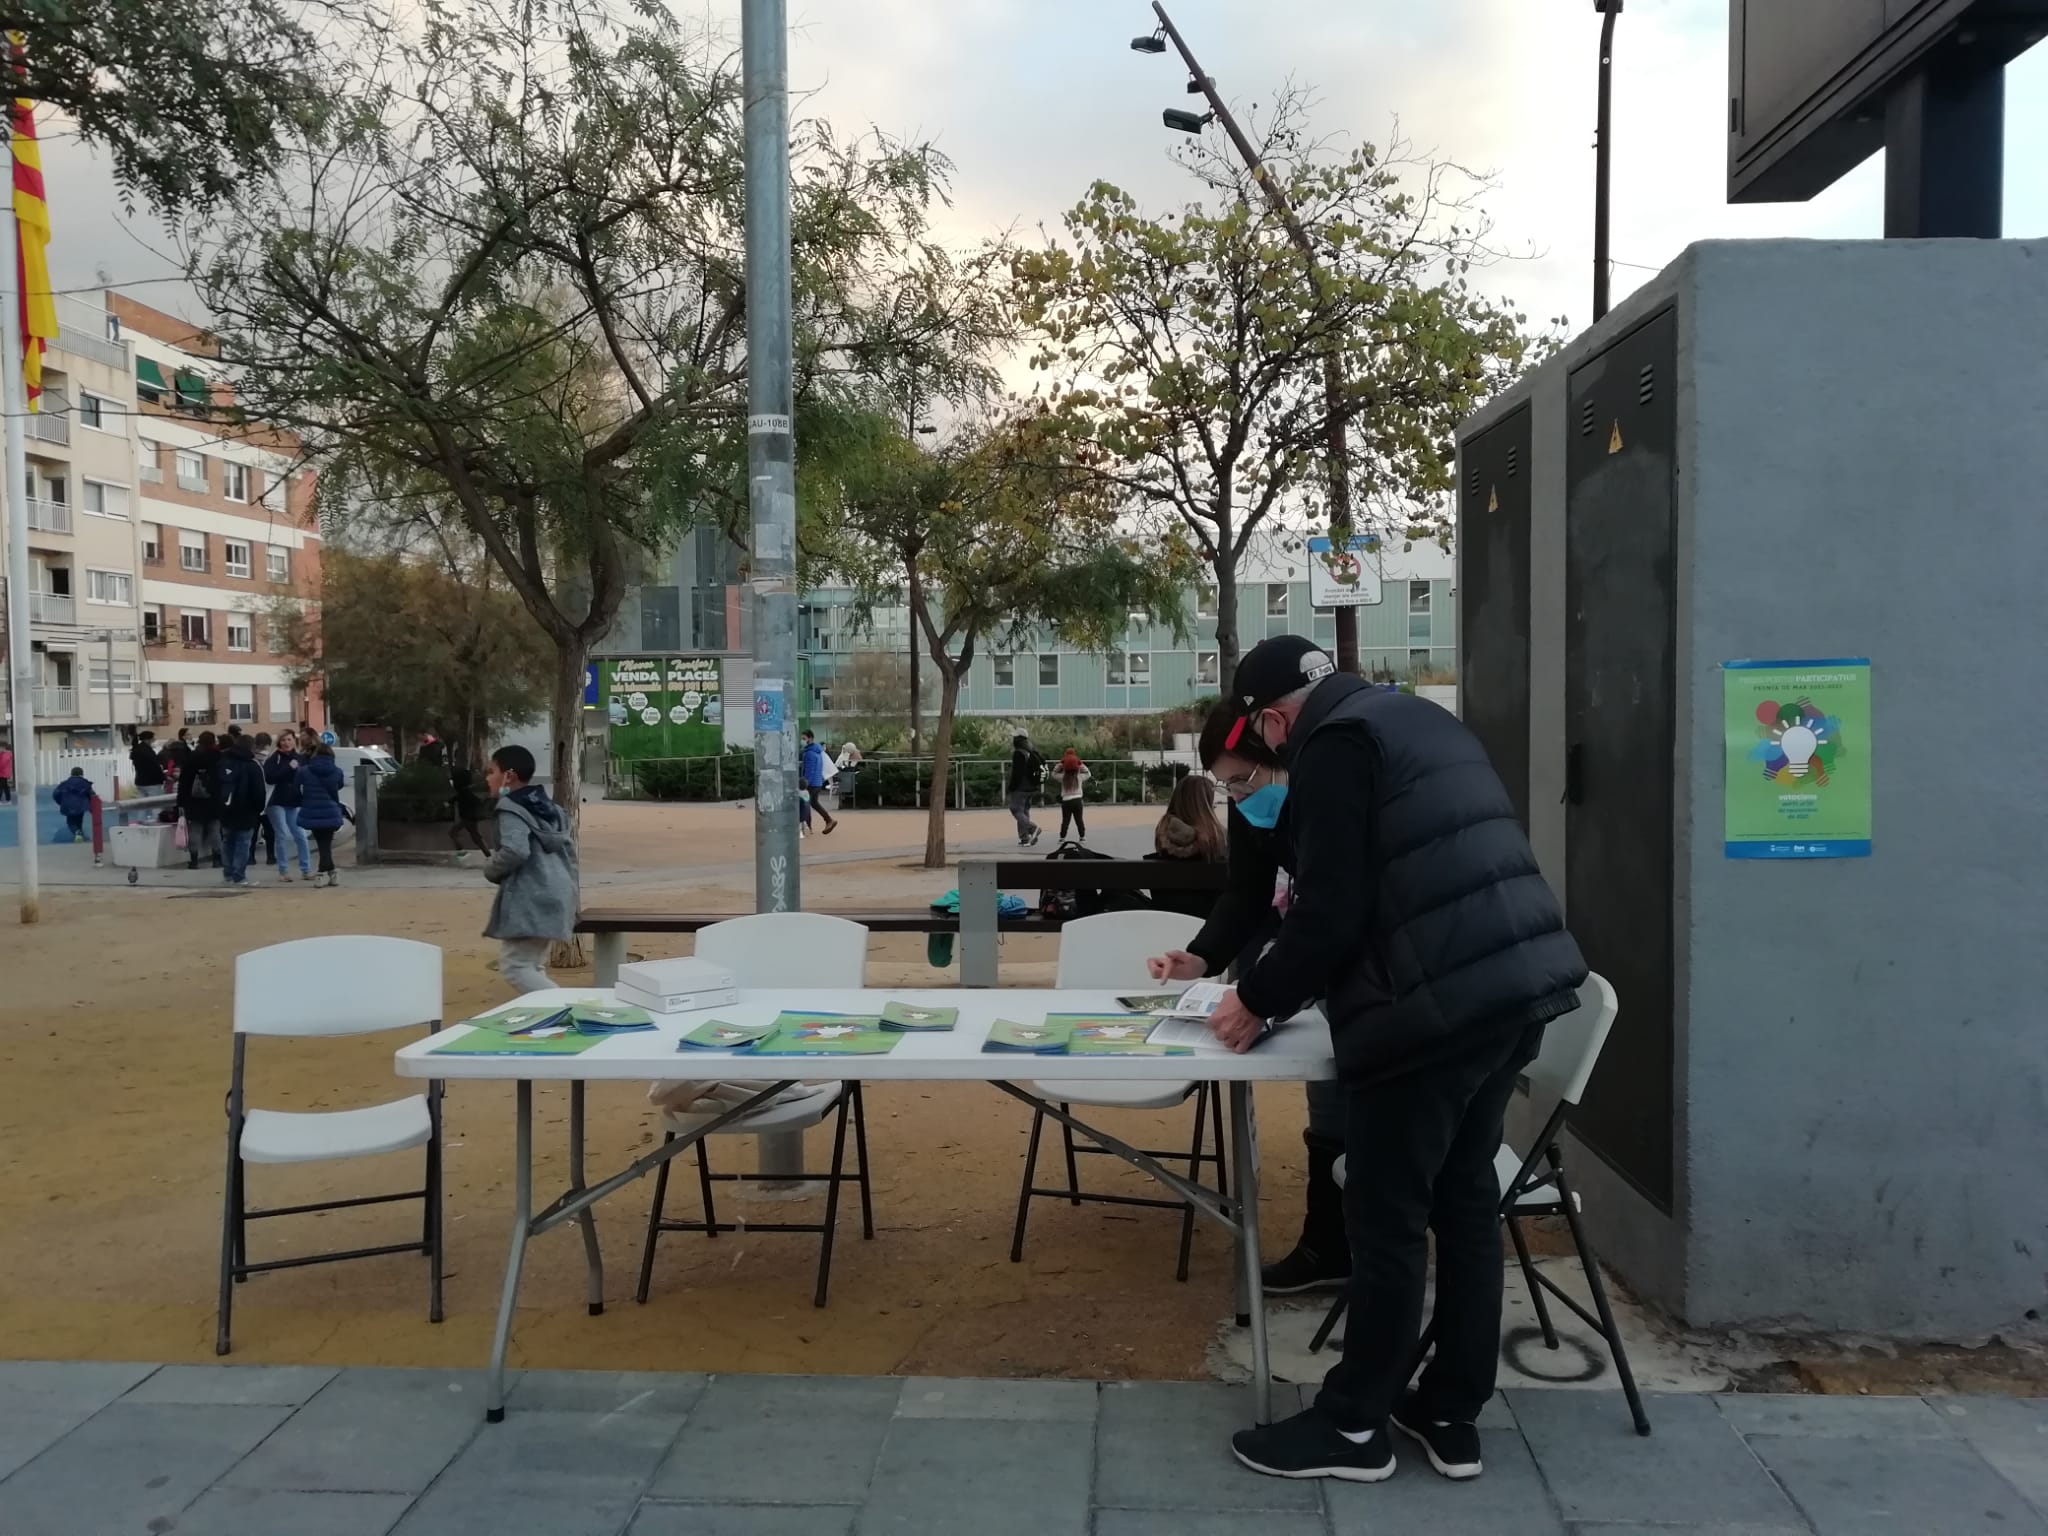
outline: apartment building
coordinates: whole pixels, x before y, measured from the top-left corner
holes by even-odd
[[[132,353],[99,303],[74,295],[57,296],[59,334],[46,353],[40,409],[26,418],[28,592],[37,748],[50,751],[118,750],[143,713],[139,558],[136,512],[136,391]],[[15,739],[12,697],[4,733],[18,750],[29,744]],[[0,519],[0,546],[16,520]]]
[[[145,665],[143,717],[156,728],[223,729],[232,722],[253,733],[325,718],[317,684],[297,685],[285,649],[282,607],[315,611],[320,587],[320,542],[313,510],[314,473],[296,463],[295,444],[286,434],[267,431],[225,432],[208,414],[234,398],[211,341],[191,324],[113,292],[106,306],[134,355],[139,621]]]

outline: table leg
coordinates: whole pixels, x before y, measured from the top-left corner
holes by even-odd
[[[593,979],[595,986],[610,987],[616,985],[620,967],[626,955],[626,934],[619,931],[608,931],[595,934],[593,948]]]
[[[1262,1279],[1259,1233],[1259,1176],[1251,1085],[1242,1081],[1230,1084],[1232,1144],[1238,1214],[1241,1295],[1245,1298],[1251,1336],[1253,1415],[1256,1426],[1271,1422],[1271,1371]]]
[[[505,1362],[531,1219],[532,1175],[532,1081],[520,1080],[516,1085],[515,1166],[515,1203],[512,1237],[492,1346],[487,1382],[487,1422],[494,1423],[503,1421],[505,1394]]]
[[[586,1207],[576,1218],[582,1234],[587,1266],[587,1300],[589,1316],[601,1316],[604,1309],[603,1262],[595,1225],[594,1208]],[[584,1157],[585,1083],[578,1079],[570,1084],[570,1193],[579,1194],[585,1190]]]

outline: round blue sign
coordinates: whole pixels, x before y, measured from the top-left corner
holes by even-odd
[[[323,730],[320,734],[320,740],[324,745],[333,746],[337,744],[337,735],[331,730]]]

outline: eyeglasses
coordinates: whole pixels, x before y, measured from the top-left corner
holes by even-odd
[[[1254,782],[1260,774],[1266,771],[1263,766],[1256,766],[1246,773],[1221,780],[1221,786],[1227,795],[1235,796],[1252,788]]]

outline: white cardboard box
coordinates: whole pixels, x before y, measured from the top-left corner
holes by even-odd
[[[666,960],[634,962],[620,967],[615,991],[620,1000],[662,1013],[680,1013],[730,1005],[738,999],[733,972],[693,956]]]

